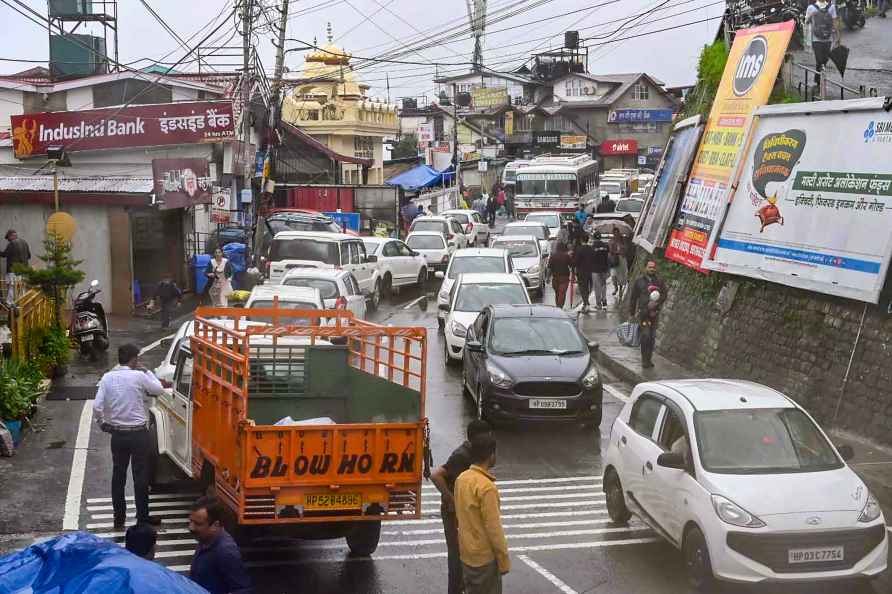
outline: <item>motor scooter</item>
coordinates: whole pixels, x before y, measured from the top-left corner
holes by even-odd
[[[857,28],[864,28],[866,21],[865,9],[861,0],[846,0],[838,5],[838,11],[839,17],[845,25],[848,30],[853,30]]]
[[[106,351],[109,347],[109,340],[107,319],[102,304],[95,300],[96,295],[101,292],[98,280],[93,280],[87,290],[78,294],[74,301],[71,323],[71,335],[78,344],[81,354],[89,356],[91,360],[96,360],[100,352]]]

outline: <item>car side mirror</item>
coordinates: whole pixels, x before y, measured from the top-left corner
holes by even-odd
[[[467,340],[465,344],[466,349],[472,352],[483,352],[484,348],[483,344],[477,340]]]
[[[444,279],[445,277],[445,273],[442,271],[435,271],[434,276],[438,279]]]
[[[854,452],[853,448],[849,445],[837,445],[837,450],[844,461],[848,461],[854,458]]]
[[[367,255],[366,258],[366,262],[369,263],[375,263],[378,261],[378,257],[375,255]]]
[[[589,341],[587,344],[590,351],[597,352],[599,349],[599,343],[595,341]]]
[[[663,452],[657,459],[657,465],[662,467],[682,470],[686,469],[686,465],[684,457],[682,454],[674,452]]]
[[[446,304],[439,304],[438,306],[438,310],[448,313],[451,309],[449,303],[444,303]]]

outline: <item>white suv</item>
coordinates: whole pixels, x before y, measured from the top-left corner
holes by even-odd
[[[868,578],[882,573],[887,567],[888,535],[879,503],[845,461],[854,454],[849,446],[834,446],[808,413],[792,400],[770,388],[752,382],[713,379],[640,383],[612,426],[605,461],[603,483],[610,519],[625,524],[632,512],[682,552],[693,586],[711,589],[714,578],[746,583],[768,581],[811,582],[839,578]]]

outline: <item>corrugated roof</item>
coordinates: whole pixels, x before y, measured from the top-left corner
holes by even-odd
[[[66,192],[117,193],[147,194],[153,191],[153,177],[116,177],[104,176],[102,177],[59,177],[59,191]],[[0,191],[8,192],[12,191],[27,192],[53,192],[53,177],[45,175],[40,176],[18,176],[0,177]]]

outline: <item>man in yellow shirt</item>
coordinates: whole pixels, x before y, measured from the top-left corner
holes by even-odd
[[[460,555],[463,567],[465,594],[502,594],[501,576],[508,573],[510,565],[507,543],[501,523],[499,493],[490,470],[496,463],[496,443],[492,435],[481,435],[471,443],[471,466],[458,477],[455,483],[455,505],[458,524]]]

